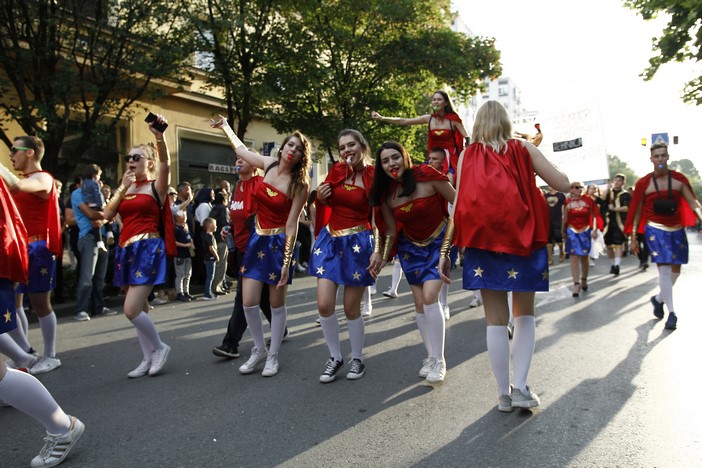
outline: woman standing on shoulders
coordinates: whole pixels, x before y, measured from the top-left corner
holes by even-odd
[[[452,227],[448,224],[447,201],[454,200],[455,192],[447,177],[428,165],[413,166],[405,148],[399,143],[389,141],[382,144],[376,154],[376,169],[370,196],[371,205],[380,206],[386,228],[385,245],[381,255],[376,247],[371,265],[384,265],[388,260],[396,233],[398,239],[397,252],[414,297],[417,324],[428,354],[418,375],[431,384],[443,382],[446,371],[444,352],[445,324],[444,315],[439,299],[442,281],[437,268],[444,239]],[[451,248],[448,244],[446,255]]]
[[[340,285],[344,286],[343,301],[349,334],[352,358],[346,378],[352,380],[360,379],[364,375],[365,365],[363,361],[364,323],[361,314],[361,300],[367,287],[375,283],[375,267],[370,263],[374,242],[377,247],[378,234],[372,235],[372,212],[368,199],[375,168],[367,164],[370,158],[370,148],[362,134],[354,129],[345,129],[340,132],[338,139],[339,161],[331,169],[324,182],[317,188],[316,238],[309,264],[309,274],[317,277],[317,299],[321,326],[330,354],[323,372],[319,378],[322,383],[332,382],[344,363],[340,347],[339,324],[335,311],[337,290]]]
[[[441,148],[449,151],[450,156],[446,162],[446,170],[440,172],[447,172],[449,167],[455,171],[458,163],[458,157],[464,147],[464,139],[468,136],[460,118],[455,110],[448,94],[444,91],[435,91],[432,100],[432,113],[413,118],[385,117],[374,111],[370,114],[373,119],[399,126],[403,126],[427,124],[428,128],[428,149]]]
[[[285,138],[276,157],[262,156],[247,149],[230,127],[226,119],[220,116],[220,120],[211,122],[212,126],[223,130],[238,157],[255,167],[264,169],[264,179],[254,194],[258,208],[254,229],[251,233],[242,267],[242,285],[244,313],[255,344],[250,357],[238,370],[243,374],[253,373],[257,365],[266,360],[262,376],[267,377],[276,375],[279,369],[278,354],[285,331],[287,319],[286,301],[287,285],[291,284],[294,270],[293,259],[300,214],[307,198],[311,160],[311,147],[309,141],[298,131]],[[271,309],[271,333],[270,350],[266,349],[263,333],[263,326],[259,308],[260,299],[264,283],[268,283]]]
[[[144,358],[137,368],[127,374],[129,378],[137,378],[148,374],[153,376],[160,372],[168,358],[171,348],[161,341],[159,334],[148,312],[149,306],[147,299],[155,284],[166,283],[166,244],[159,231],[163,203],[167,202],[167,194],[170,181],[170,164],[169,153],[163,133],[154,128],[155,122],[151,122],[149,128],[156,138],[156,150],[150,145],[138,145],[132,148],[125,157],[127,168],[120,185],[104,211],[105,219],[113,219],[118,213],[123,223],[119,244],[115,250],[114,285],[126,288],[124,313],[136,329]],[[156,123],[165,124],[166,119],[159,115]],[[174,226],[164,226],[164,231],[169,229],[174,233]]]
[[[478,111],[473,129],[473,143],[463,152],[457,175],[457,190],[455,204],[455,245],[465,248],[463,279],[463,288],[471,290],[480,289],[486,315],[488,354],[498,386],[499,410],[509,412],[514,407],[528,408],[540,405],[539,397],[527,387],[527,378],[532,359],[535,340],[534,300],[536,291],[548,291],[548,259],[546,246],[548,241],[548,209],[543,194],[535,184],[534,173],[538,174],[548,185],[559,191],[565,192],[571,187],[567,176],[550,164],[539,150],[530,143],[511,139],[512,131],[510,119],[504,107],[496,101],[488,101]],[[513,291],[514,333],[512,355],[514,366],[514,385],[510,385],[510,347],[507,327],[509,316],[508,291]],[[440,267],[443,276],[447,280],[449,261],[442,257]]]
[[[581,290],[588,291],[589,256],[593,240],[597,238],[597,208],[593,199],[588,196],[582,197],[584,187],[581,182],[573,182],[571,185],[570,196],[564,205],[563,232],[566,238],[566,245],[565,250],[570,256],[570,264],[574,287],[572,297],[578,297]],[[582,276],[579,274],[582,267]],[[578,281],[579,277],[583,283]]]

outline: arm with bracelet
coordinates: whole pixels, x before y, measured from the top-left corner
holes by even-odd
[[[170,184],[170,156],[164,134],[165,130],[168,126],[167,121],[162,115],[156,115],[156,119],[148,123],[149,129],[156,138],[156,147],[158,159],[158,166],[156,179],[154,184],[161,203],[167,199],[168,188]]]
[[[303,188],[297,191],[293,199],[291,209],[286,222],[285,231],[285,242],[283,256],[283,264],[281,270],[280,279],[277,285],[278,288],[287,286],[293,259],[300,216],[303,208],[307,200],[308,187],[305,185]]]
[[[227,138],[236,155],[254,167],[266,170],[265,169],[271,164],[276,162],[276,158],[260,155],[257,153],[248,149],[245,145],[239,138],[229,125],[227,119],[219,114],[219,120],[211,119],[210,124],[212,128],[217,128],[221,129]]]

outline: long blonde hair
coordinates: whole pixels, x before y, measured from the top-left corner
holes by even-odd
[[[129,153],[132,149],[137,149],[141,150],[141,153],[147,160],[153,162],[150,166],[147,162],[146,171],[147,179],[152,180],[156,178],[157,172],[157,151],[154,145],[150,144],[139,144],[132,147],[128,152]]]
[[[497,101],[489,100],[478,110],[473,128],[472,140],[476,143],[480,143],[485,147],[489,146],[496,152],[505,152],[507,148],[507,143],[512,134],[512,125],[508,114],[504,106]]]

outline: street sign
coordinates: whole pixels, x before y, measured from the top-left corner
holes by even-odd
[[[657,134],[652,134],[651,139],[651,141],[652,145],[659,144],[663,143],[667,145],[669,144],[669,138],[668,133],[659,133]]]

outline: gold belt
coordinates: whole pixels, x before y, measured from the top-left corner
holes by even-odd
[[[669,232],[674,232],[684,228],[680,225],[671,226],[668,226],[663,224],[651,221],[647,221],[647,225],[648,225],[654,228]]]
[[[27,240],[28,244],[31,243],[43,240],[47,240],[47,237],[44,235],[35,235],[33,236],[28,236]]]
[[[370,229],[370,227],[367,222],[366,224],[356,226],[339,230],[335,230],[329,225],[327,225],[327,229],[332,237],[341,237],[350,235],[366,231]]]
[[[160,233],[156,232],[152,232],[150,233],[146,233],[135,235],[123,242],[120,242],[120,247],[124,248],[135,243],[135,242],[148,239],[161,238]]]
[[[405,237],[413,244],[419,247],[424,247],[428,245],[436,239],[440,234],[446,225],[447,222],[446,219],[443,219],[436,228],[434,232],[427,238],[423,240],[417,240],[413,239],[405,233]]]
[[[268,236],[280,234],[285,232],[285,226],[281,227],[269,228],[265,229],[260,227],[258,217],[256,217],[255,229],[257,234],[260,236]]]
[[[573,225],[568,225],[568,229],[569,228],[574,232],[578,234],[582,233],[592,228],[589,226],[587,226],[583,228],[577,229],[572,226]]]

